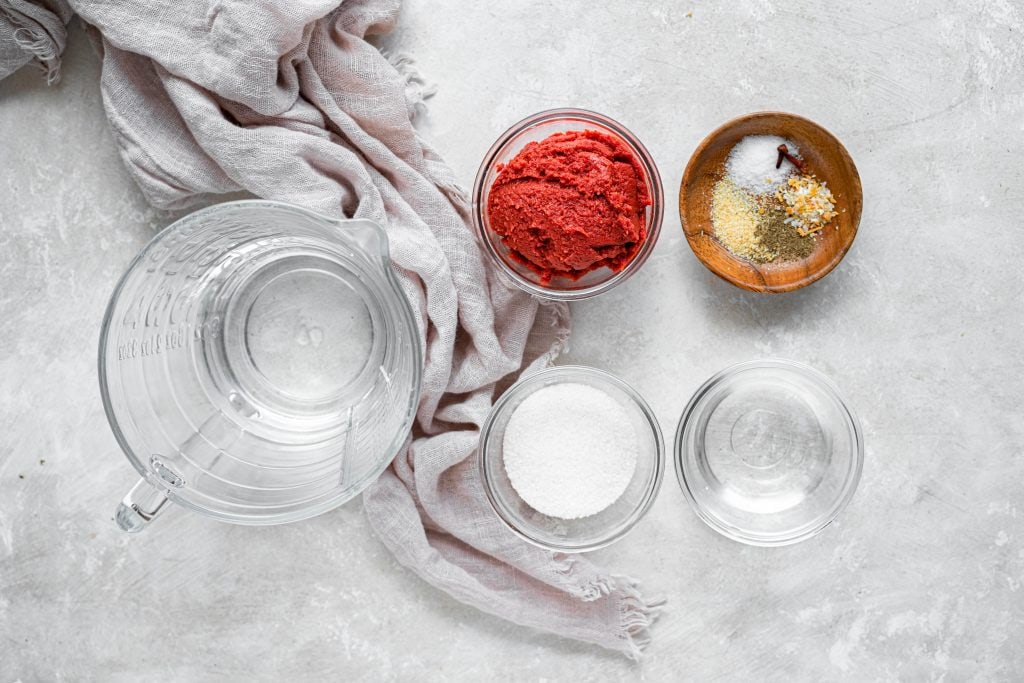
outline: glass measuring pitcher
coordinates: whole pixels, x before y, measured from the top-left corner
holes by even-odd
[[[273,524],[303,519],[332,509],[357,495],[382,472],[407,439],[419,398],[422,354],[411,308],[391,270],[385,231],[368,220],[333,220],[299,207],[267,201],[239,201],[194,212],[163,231],[135,258],[115,289],[104,318],[99,347],[99,381],[106,415],[119,445],[142,477],[117,508],[115,519],[122,530],[139,531],[170,501],[218,519],[243,524]]]

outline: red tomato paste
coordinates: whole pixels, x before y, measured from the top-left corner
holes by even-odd
[[[646,238],[645,209],[651,202],[647,189],[643,169],[625,142],[605,132],[587,130],[556,133],[541,141],[528,143],[511,161],[501,167],[488,196],[487,209],[490,228],[501,237],[513,258],[537,273],[545,285],[557,276],[575,280],[595,269],[607,267],[614,271],[621,271],[635,255]]]

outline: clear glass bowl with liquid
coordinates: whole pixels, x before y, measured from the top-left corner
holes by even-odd
[[[700,518],[719,533],[738,541],[757,546],[784,546],[810,538],[831,523],[851,499],[859,481],[865,451],[859,421],[830,379],[808,366],[785,360],[763,360],[738,364],[713,376],[693,395],[680,420],[675,439],[676,471],[682,491]]]
[[[422,353],[412,311],[391,269],[385,232],[371,221],[331,219],[295,206],[265,200],[225,203],[193,213],[164,230],[137,256],[115,289],[103,323],[99,352],[100,388],[106,413],[117,441],[142,478],[117,509],[116,520],[124,530],[139,531],[168,500],[217,519],[244,524],[269,524],[299,520],[330,510],[357,495],[383,471],[407,439],[419,398]]]

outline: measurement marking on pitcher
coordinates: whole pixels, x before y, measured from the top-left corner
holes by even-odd
[[[215,318],[197,327],[190,324],[176,326],[166,331],[155,332],[130,340],[118,345],[117,350],[117,357],[119,361],[161,354],[166,350],[170,351],[182,349],[190,339],[194,342],[217,338],[221,331],[220,318]]]

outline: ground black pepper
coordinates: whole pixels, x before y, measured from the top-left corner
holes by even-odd
[[[786,261],[799,260],[807,257],[815,250],[815,239],[813,235],[801,236],[795,228],[785,222],[787,215],[783,209],[769,205],[763,215],[759,216],[755,236],[761,246],[767,251],[777,256],[771,261]]]

